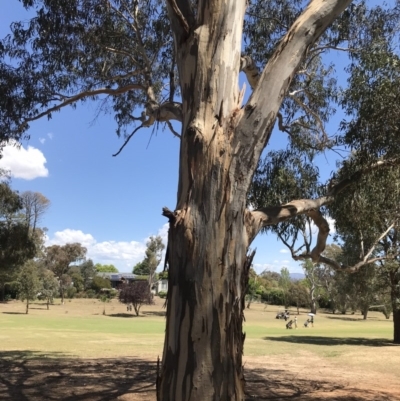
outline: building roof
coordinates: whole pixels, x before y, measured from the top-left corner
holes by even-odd
[[[98,272],[97,275],[103,278],[107,278],[111,281],[119,281],[123,279],[131,280],[140,279],[141,276],[138,276],[132,273],[125,273],[105,272]]]

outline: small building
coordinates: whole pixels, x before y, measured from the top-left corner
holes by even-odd
[[[155,294],[157,294],[161,292],[168,292],[168,280],[166,279],[160,279],[153,285],[152,292]]]
[[[142,276],[138,276],[132,273],[127,273],[103,272],[99,272],[98,271],[97,276],[107,279],[109,279],[111,284],[111,287],[116,289],[117,288],[121,285],[126,283],[130,283],[137,280],[142,280]]]

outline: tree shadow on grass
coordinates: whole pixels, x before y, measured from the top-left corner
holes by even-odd
[[[343,316],[331,315],[327,315],[323,316],[329,319],[355,322],[364,322],[368,320],[380,320],[376,317],[368,317],[367,320],[363,319],[363,317],[361,316],[357,317],[351,316],[341,315]]]
[[[57,353],[44,355],[33,351],[0,351],[0,400],[5,401],[112,401],[118,400],[141,401],[156,401],[155,391],[156,365],[155,361],[134,358],[106,359],[84,359],[65,357]],[[388,394],[378,393],[365,390],[360,392],[338,383],[317,378],[301,378],[298,374],[272,367],[245,369],[246,387],[246,401],[262,401],[267,400],[282,401],[286,400],[307,401],[314,401],[322,398],[326,401],[375,401],[400,400],[395,397],[388,398]]]
[[[1,312],[4,314],[17,315],[21,314],[25,315],[27,313],[23,312]]]
[[[364,389],[362,390],[349,387],[348,383],[344,384],[335,382],[335,380],[330,381],[316,377],[299,376],[299,374],[281,369],[268,368],[245,369],[246,385],[246,401],[265,401],[269,400],[280,401],[292,400],[299,401],[315,401],[321,399],[325,401],[385,401],[389,400],[394,401],[400,399],[392,394]]]
[[[115,314],[107,314],[108,317],[112,317],[127,318],[135,318],[139,317],[135,314],[125,313],[117,313]]]
[[[156,316],[165,317],[166,316],[166,312],[164,311],[143,311],[142,314],[145,315],[152,316]]]
[[[302,344],[321,345],[327,346],[348,345],[371,346],[373,347],[392,346],[399,346],[396,344],[394,344],[385,338],[371,338],[349,337],[331,337],[313,336],[295,335],[293,336],[268,337],[264,337],[264,340]]]
[[[129,394],[137,394],[140,400],[147,401],[146,395],[148,391],[155,391],[154,385],[156,376],[156,362],[139,359],[102,359],[84,360],[77,358],[61,358],[61,354],[52,354],[45,358],[41,354],[30,351],[0,351],[0,400],[5,401],[37,401],[41,400],[74,401],[113,401],[122,395]]]

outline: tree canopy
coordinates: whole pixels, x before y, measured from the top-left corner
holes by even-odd
[[[94,266],[97,272],[106,272],[117,273],[119,272],[117,268],[112,264],[104,264],[96,263]]]

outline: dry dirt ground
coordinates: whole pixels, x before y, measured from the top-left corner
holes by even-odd
[[[154,361],[135,359],[44,359],[16,351],[0,352],[0,400],[5,401],[119,401],[155,401],[155,385],[156,365]],[[297,360],[295,364],[288,359],[269,357],[245,357],[246,382],[246,401],[254,400],[270,400],[279,401],[283,400],[306,401],[314,400],[345,401],[400,401],[400,381],[350,372],[344,367],[340,369],[330,366],[325,362],[321,365],[319,360],[307,360],[305,365]],[[312,376],[317,379],[311,381]],[[304,370],[304,366],[310,367]]]

